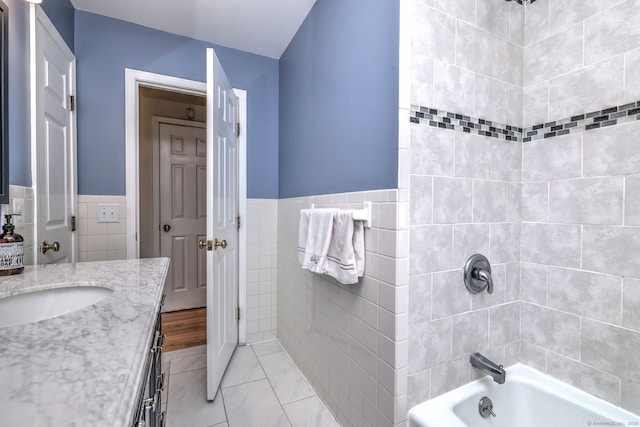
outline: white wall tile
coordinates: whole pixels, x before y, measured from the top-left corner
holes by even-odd
[[[640,73],[637,72],[640,70],[640,48],[637,48],[626,53],[625,58],[624,90],[625,100],[624,102],[631,102],[640,100]]]
[[[625,102],[623,85],[624,79],[624,64],[623,57],[619,56],[610,60],[598,63],[591,66],[582,68],[553,79],[549,80],[549,110],[548,115],[551,120],[562,118],[567,118],[573,115],[599,110],[609,107],[619,105]]]
[[[541,224],[531,223],[523,223],[521,233],[522,242],[521,253],[522,261],[575,268],[579,268],[581,264],[581,227],[576,225]]]
[[[459,19],[473,24],[476,19],[476,4],[471,4],[465,0],[433,0],[433,7],[442,12]]]
[[[526,10],[525,28],[524,35],[525,45],[529,45],[533,43],[541,40],[549,36],[550,32],[550,23],[549,14],[550,0],[537,0],[535,3],[527,5]]]
[[[523,126],[528,127],[541,123],[547,122],[549,117],[549,81],[547,80],[524,88],[523,113]]]
[[[524,302],[521,307],[522,324],[528,326],[522,329],[522,339],[526,341],[543,347],[566,356],[576,359],[580,356],[581,344],[580,339],[581,321],[578,316],[573,315]]]
[[[549,221],[557,223],[582,224],[599,224],[622,225],[624,186],[624,177],[618,177],[594,178],[551,181],[549,188]]]
[[[640,384],[640,367],[635,356],[636,349],[640,346],[640,333],[615,326],[591,320],[585,318],[582,323],[582,330],[580,336],[582,343],[581,361],[591,366]]]
[[[613,403],[619,404],[620,386],[621,381],[619,377],[611,374],[588,366],[571,359],[549,352],[547,360],[547,373],[560,380],[568,383],[589,393]]]
[[[582,251],[583,261],[583,268],[588,270],[605,273],[614,274],[636,278],[640,278],[640,260],[636,255],[640,249],[640,228],[634,227],[584,226],[583,247]]]
[[[585,317],[610,323],[621,324],[622,278],[615,276],[605,275],[577,270],[549,267],[548,274],[548,306],[553,308]]]
[[[474,89],[476,82],[474,73],[466,69],[440,61],[434,61],[433,81],[434,89],[434,105],[438,106],[437,108],[462,114],[475,116],[474,107]],[[506,92],[502,99],[502,104],[506,103]],[[485,90],[484,86],[478,90]]]
[[[584,176],[600,176],[630,174],[640,173],[640,150],[637,150],[637,135],[640,130],[640,121],[608,128],[592,130],[584,134]]]
[[[524,70],[524,86],[527,87],[540,82],[580,68],[583,63],[583,25],[580,23],[572,26],[562,32],[525,47],[524,53],[525,57]]]
[[[401,257],[408,255],[408,210],[404,210],[405,220],[399,217],[398,191],[381,191],[332,195],[327,198],[310,198],[327,206],[353,207],[348,202],[373,201],[373,228],[366,230],[366,258],[365,277],[357,285],[338,285],[333,281],[300,269],[297,260],[297,223],[300,209],[307,207],[308,198],[282,199],[278,201],[277,299],[278,338],[323,398],[330,402],[329,407],[345,422],[358,425],[363,423],[370,414],[364,413],[369,401],[381,408],[382,417],[390,424],[406,405],[406,385],[408,352],[408,265]],[[344,375],[333,376],[335,366],[345,366]],[[380,362],[391,368],[379,372]],[[387,390],[383,396],[380,390]],[[377,392],[371,393],[372,386]]]
[[[482,0],[477,2],[476,19],[477,26],[504,39],[509,39],[509,21],[511,9],[510,6],[501,0]]]
[[[420,32],[414,31],[412,34],[412,51],[451,64],[455,64],[455,52],[450,48],[452,40],[455,40],[456,26],[456,22],[455,18],[423,5],[414,3],[411,15],[413,28],[422,28]]]
[[[523,144],[523,167],[522,174],[523,182],[542,181],[553,179],[574,178],[580,177],[582,173],[582,134],[573,134],[555,138],[551,140],[542,139]]]
[[[615,7],[585,20],[585,64],[591,64],[599,62],[640,46],[640,16],[638,12],[640,5],[640,0],[628,0]]]

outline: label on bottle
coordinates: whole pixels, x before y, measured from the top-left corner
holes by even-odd
[[[13,243],[0,243],[0,270],[7,270],[24,267],[24,246],[23,242],[15,242]]]

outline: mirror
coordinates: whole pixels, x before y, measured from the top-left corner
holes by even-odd
[[[0,0],[0,204],[7,204],[9,201],[9,170],[8,147],[8,97],[7,93],[8,89],[8,73],[7,69],[8,63],[8,9],[5,3]]]

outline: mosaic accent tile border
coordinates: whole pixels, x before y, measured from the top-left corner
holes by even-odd
[[[421,124],[421,123],[444,129],[455,130],[467,133],[491,137],[516,142],[520,140],[524,129],[508,125],[500,124],[487,120],[474,118],[464,115],[426,107],[419,107],[418,111],[412,111],[410,119],[411,123]]]
[[[524,129],[522,136],[522,142],[526,143],[531,141],[587,131],[604,127],[613,126],[631,121],[640,120],[640,101],[630,103],[574,116],[560,120],[545,123],[541,123],[528,128]]]
[[[530,4],[534,3],[537,0],[515,0],[517,3],[521,5]],[[506,1],[510,1],[512,0],[508,0]]]
[[[545,139],[569,134],[573,134],[621,124],[633,121],[640,120],[640,100],[638,101],[578,115],[563,119],[534,125],[523,129],[515,126],[495,123],[491,121],[427,107],[411,106],[410,122],[416,124],[423,124],[435,127],[495,138],[509,141],[525,143],[541,139]]]

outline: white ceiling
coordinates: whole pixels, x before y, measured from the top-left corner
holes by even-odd
[[[314,4],[316,0],[134,0],[70,0],[76,9],[110,17],[161,30],[277,59],[281,56]]]

